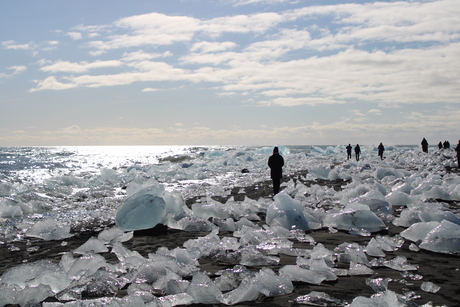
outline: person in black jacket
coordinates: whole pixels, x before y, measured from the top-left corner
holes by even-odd
[[[355,151],[356,160],[359,161],[360,154],[361,152],[359,144],[358,143],[355,147],[354,151]]]
[[[384,149],[385,151],[384,145],[381,143],[383,142],[381,142],[378,147],[378,155],[381,159],[382,160],[384,159],[383,155]]]
[[[421,143],[422,149],[423,152],[428,153],[428,143],[426,139],[424,137]]]
[[[279,150],[276,146],[273,151],[273,155],[270,156],[268,160],[268,166],[270,167],[271,171],[271,176],[273,183],[273,189],[274,195],[278,194],[280,189],[280,185],[282,176],[282,168],[284,165],[284,161],[283,157],[279,154]]]

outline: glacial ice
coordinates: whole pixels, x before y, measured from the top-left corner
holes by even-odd
[[[124,202],[118,209],[116,215],[116,221],[117,225],[127,231],[139,230],[152,228],[160,223],[167,223],[167,218],[173,219],[183,217],[185,204],[180,196],[170,194],[164,191],[164,187],[157,182],[153,184],[142,188],[127,198]]]
[[[104,243],[97,238],[93,237],[91,237],[88,241],[73,251],[76,254],[86,254],[92,252],[97,253],[101,253],[108,252],[108,248],[104,245]]]
[[[37,287],[40,285],[49,286],[54,294],[63,290],[70,285],[71,279],[63,270],[60,265],[48,260],[39,260],[39,261],[24,264],[11,268],[4,272],[0,279],[0,284],[4,284],[12,286],[15,285],[19,286],[21,289]]]
[[[255,276],[252,281],[255,288],[267,297],[284,295],[292,292],[294,287],[290,279],[285,276],[278,275],[272,270],[268,268],[262,268]]]
[[[173,306],[178,304],[209,303],[235,304],[245,301],[254,301],[261,295],[275,296],[292,292],[292,282],[305,282],[318,285],[327,280],[334,280],[344,275],[370,275],[375,267],[386,266],[399,271],[416,270],[418,266],[398,257],[391,259],[385,253],[398,251],[405,239],[413,242],[408,249],[415,252],[420,248],[439,253],[460,254],[460,220],[442,200],[460,200],[460,181],[455,173],[447,174],[438,160],[424,162],[413,152],[400,153],[381,161],[365,155],[362,162],[350,161],[343,163],[338,153],[341,147],[324,150],[312,149],[312,153],[286,157],[291,161],[286,171],[293,172],[298,165],[314,165],[304,179],[350,179],[339,191],[312,183],[308,187],[295,178],[284,185],[284,191],[273,198],[235,200],[232,196],[223,204],[210,196],[229,196],[229,186],[256,184],[258,180],[266,179],[265,156],[263,160],[257,155],[270,155],[272,147],[257,152],[231,151],[207,152],[184,163],[143,166],[137,165],[120,170],[104,168],[100,175],[84,174],[60,175],[44,182],[43,187],[34,191],[35,187],[0,186],[0,204],[0,216],[7,220],[23,219],[3,229],[1,235],[9,239],[20,239],[22,235],[50,240],[61,240],[70,236],[70,228],[62,226],[69,220],[85,223],[92,220],[74,213],[71,218],[47,219],[54,215],[53,206],[60,202],[70,207],[75,199],[85,208],[74,211],[112,222],[118,205],[122,203],[116,215],[117,226],[105,230],[78,248],[63,255],[55,273],[48,271],[38,263],[28,263],[17,267],[25,276],[30,277],[26,265],[40,267],[44,276],[22,281],[23,287],[3,281],[13,277],[6,271],[0,280],[0,303],[29,304],[43,301],[46,297],[55,295],[58,300],[77,300],[68,306],[102,305],[125,306],[145,304],[149,306]],[[209,232],[207,236],[191,240],[172,250],[161,248],[147,258],[121,244],[132,238],[133,231],[159,223],[179,230]],[[391,221],[394,225],[408,228],[398,236],[372,235],[367,245],[344,243],[332,251],[317,242],[304,231],[323,228],[346,230],[353,234],[366,235],[386,229]],[[350,306],[403,306],[405,298],[375,283],[373,288],[378,294],[370,298],[357,297]],[[241,262],[231,272],[221,273],[212,279],[199,269],[200,257],[216,256]],[[296,265],[283,265],[278,274],[266,268],[252,274],[246,267],[278,265],[282,254],[297,256]],[[126,298],[102,298],[80,302],[84,290],[97,295],[112,295],[124,286],[128,289]],[[180,188],[185,196],[206,195],[187,208],[180,194],[169,192]],[[108,246],[121,262],[112,265],[98,254],[107,251]],[[313,244],[313,250],[292,248],[296,240]],[[422,291],[435,292],[437,286],[426,280],[421,287]],[[129,220],[128,207],[140,214]],[[44,213],[37,222],[29,215],[38,212]],[[336,263],[348,263],[348,269],[337,268]],[[251,173],[240,175],[241,168],[251,169]],[[150,291],[166,295],[156,299]],[[267,215],[266,226],[258,217]],[[219,174],[223,177],[214,182],[214,174]],[[394,208],[400,211],[400,216],[395,218]],[[379,257],[368,262],[367,257]],[[156,179],[167,183],[161,186]],[[57,294],[58,287],[66,287]],[[43,306],[54,306],[49,301]]]
[[[421,285],[421,289],[426,292],[434,293],[438,292],[441,288],[441,287],[431,282],[423,282]]]
[[[294,229],[309,230],[308,222],[305,217],[300,202],[293,200],[286,192],[281,192],[274,197],[275,201],[267,210],[267,214],[266,219],[267,224],[271,226],[281,226],[289,230]]]
[[[441,223],[430,231],[419,245],[420,248],[436,252],[450,254],[456,254],[460,253],[460,225],[451,222],[447,220],[443,220]]]
[[[376,232],[384,230],[387,228],[383,221],[379,218],[376,214],[369,210],[355,210],[352,209],[348,210],[343,210],[329,214],[328,214],[324,220],[324,226],[334,228],[341,230],[348,230],[348,231],[356,229],[359,230],[365,230],[371,232]]]
[[[31,227],[25,234],[25,236],[32,237],[40,238],[44,240],[59,240],[71,237],[70,230],[70,226],[65,225],[61,225],[61,224],[51,219],[45,219],[38,222]]]

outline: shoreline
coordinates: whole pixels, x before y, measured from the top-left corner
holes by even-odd
[[[257,306],[261,304],[273,306],[290,306],[300,304],[295,302],[296,298],[308,294],[313,291],[325,292],[335,299],[346,300],[349,304],[357,296],[370,297],[376,293],[365,281],[370,278],[390,278],[388,289],[402,295],[413,291],[413,296],[421,296],[411,302],[421,305],[432,302],[433,306],[454,306],[460,302],[460,290],[455,281],[460,279],[460,257],[455,255],[440,254],[422,250],[415,252],[409,249],[410,241],[405,240],[404,246],[393,252],[385,252],[387,260],[399,256],[407,257],[407,263],[419,265],[418,271],[410,271],[406,275],[402,272],[385,267],[372,267],[373,275],[338,276],[336,281],[323,281],[319,286],[301,282],[293,282],[295,291],[286,295],[275,297],[267,297],[260,295],[258,299],[254,301],[238,303],[232,306]],[[41,260],[49,260],[58,263],[64,253],[70,253],[84,243],[93,236],[97,237],[99,230],[78,232],[68,239],[53,241],[47,241],[31,238],[16,242],[11,242],[0,245],[0,276],[9,268],[22,264],[24,259],[29,263]],[[128,241],[121,243],[129,250],[139,252],[142,256],[147,257],[149,253],[154,253],[160,247],[171,249],[182,246],[187,240],[205,236],[209,232],[188,232],[171,229],[163,225],[159,225],[152,229],[133,232],[134,236]],[[358,244],[365,247],[372,237],[379,235],[393,237],[406,228],[390,225],[387,231],[375,233],[368,237],[356,236],[343,231],[332,233],[327,229],[321,229],[306,233],[315,239],[316,244],[320,243],[332,251],[339,245],[345,242]],[[235,201],[240,201],[247,197],[252,199],[271,198],[272,192],[271,181],[267,180],[248,187],[244,187],[244,193],[239,193],[241,187],[234,187],[228,197],[234,197]],[[206,256],[199,259],[199,269],[204,271],[212,278],[217,277],[216,273],[221,270],[232,268],[240,262]],[[286,265],[296,264],[296,257],[283,254],[278,254],[280,261],[278,265],[268,266],[249,266],[250,271],[258,271],[263,267],[267,267],[275,271]],[[430,281],[442,287],[437,293],[430,293],[420,290],[420,284],[425,281]],[[315,180],[310,183],[331,187],[337,189],[348,182],[342,181]],[[312,250],[314,246],[310,243],[293,240],[293,248]],[[292,179],[298,180],[307,173],[304,171],[284,177],[282,182],[287,182]],[[112,252],[100,253],[110,263],[117,263],[118,259]],[[126,287],[117,292],[115,297],[123,297],[127,295]],[[218,237],[233,236],[231,232],[221,232]],[[346,264],[337,262],[336,266],[340,268],[349,268]],[[185,200],[188,207],[196,200]],[[46,302],[59,302],[53,298],[47,298]],[[418,280],[412,275],[421,275],[424,279]],[[225,201],[221,198],[216,197],[216,201]],[[223,304],[215,304],[212,306],[226,306]],[[95,298],[87,296],[82,300]],[[370,261],[375,257],[367,256]],[[458,207],[458,203],[449,205]],[[109,228],[115,225],[104,225]]]

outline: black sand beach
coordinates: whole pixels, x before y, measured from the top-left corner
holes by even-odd
[[[408,249],[411,242],[406,241],[401,248],[393,252],[386,252],[386,259],[391,259],[397,256],[405,256],[410,264],[419,266],[419,270],[410,272],[424,277],[420,280],[414,280],[398,271],[384,267],[373,268],[375,273],[371,276],[340,276],[336,281],[322,282],[319,286],[300,282],[294,282],[294,291],[290,294],[277,297],[266,297],[262,295],[255,301],[241,303],[233,306],[294,306],[299,304],[293,301],[298,297],[308,294],[313,291],[324,292],[336,299],[344,300],[350,303],[357,296],[370,297],[376,293],[365,283],[368,278],[390,278],[389,289],[402,295],[413,291],[418,298],[413,300],[414,304],[421,305],[431,302],[433,306],[460,306],[460,286],[457,282],[460,278],[460,256],[441,254],[422,250],[415,252]],[[70,252],[83,244],[92,236],[97,236],[98,231],[82,231],[74,234],[71,238],[57,241],[45,241],[37,239],[30,239],[12,243],[0,244],[0,274],[4,273],[7,269],[18,265],[26,261],[30,263],[39,260],[48,260],[59,262],[63,253]],[[153,229],[142,231],[136,231],[133,238],[123,244],[126,248],[138,252],[145,257],[150,253],[154,253],[158,248],[163,246],[171,249],[182,246],[187,240],[207,235],[207,233],[188,232],[170,229],[164,226],[158,226]],[[317,243],[321,243],[327,248],[332,250],[343,242],[351,243],[355,242],[364,246],[378,233],[368,237],[356,236],[340,231],[332,234],[327,228],[309,233]],[[215,273],[223,269],[230,268],[239,263],[219,259],[211,256],[199,259],[201,271],[205,271],[211,278],[216,277]],[[245,196],[256,200],[271,194],[270,182],[266,181],[251,187],[245,187],[244,194],[238,194],[239,188],[234,188],[231,195],[237,200],[242,200]],[[297,258],[292,256],[280,255],[281,260],[279,265],[269,267],[276,272],[280,268],[289,264],[295,264]],[[420,284],[425,281],[429,281],[438,285],[442,288],[436,293],[423,292],[420,288]],[[333,187],[337,190],[347,182],[339,181],[333,182],[324,180],[320,180],[313,183]],[[403,229],[391,225],[388,230],[378,234],[391,236],[400,233]],[[109,263],[115,263],[119,261],[114,253],[102,253]],[[312,244],[294,241],[294,248],[313,249]],[[116,297],[123,297],[127,294],[126,287],[117,292]],[[30,246],[39,248],[35,251],[27,251]],[[247,267],[252,270],[257,271],[262,267]],[[219,236],[231,236],[231,233],[220,233]],[[56,298],[48,298],[47,301],[56,302]],[[188,205],[193,204],[195,200],[187,200]],[[459,206],[459,203],[451,203],[450,206]],[[300,178],[298,173],[290,178]],[[345,263],[343,268],[349,268]],[[284,181],[291,179],[287,176]],[[308,185],[313,182],[304,182]],[[11,250],[14,245],[15,251]],[[105,225],[109,227],[114,225]]]

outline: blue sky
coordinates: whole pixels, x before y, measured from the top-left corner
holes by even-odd
[[[460,0],[422,1],[379,1],[239,0],[174,0],[166,1],[68,0],[0,1],[0,116],[0,146],[75,145],[243,145],[349,144],[419,144],[423,136],[433,145],[446,139],[453,143],[459,139],[460,111]]]

